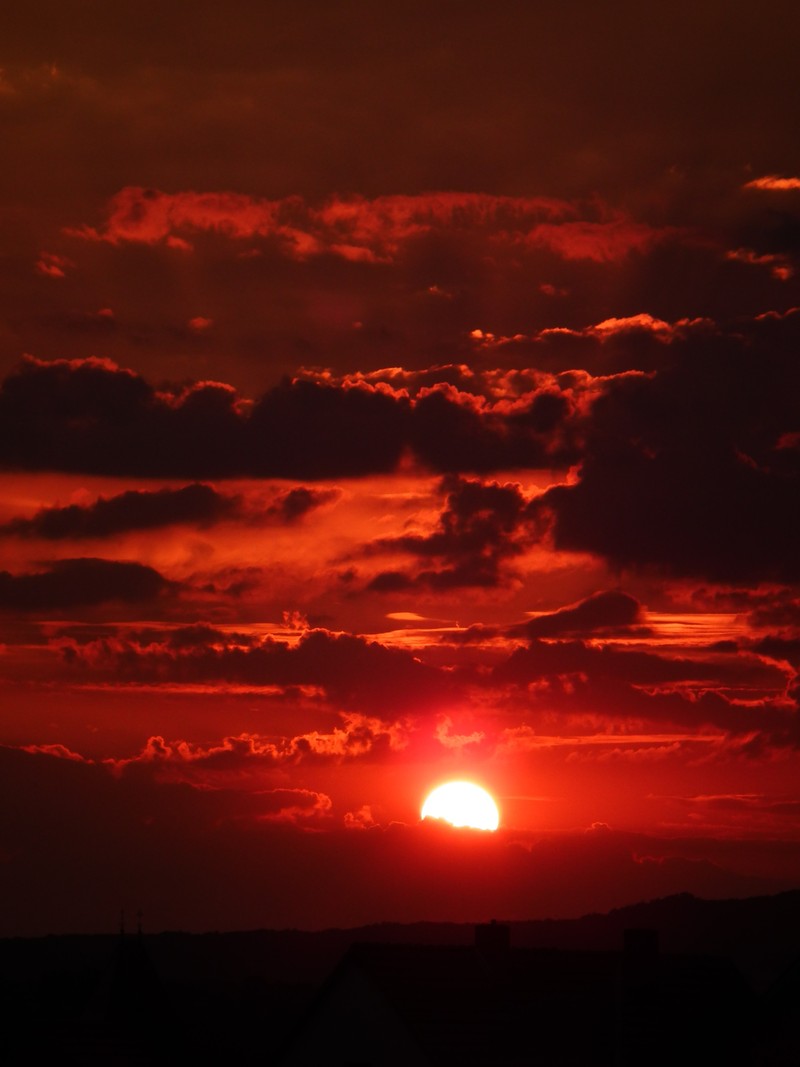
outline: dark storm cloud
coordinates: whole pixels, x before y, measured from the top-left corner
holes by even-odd
[[[91,505],[75,505],[42,509],[29,519],[15,519],[0,528],[0,534],[9,534],[21,537],[37,537],[50,540],[98,538],[108,537],[130,530],[150,529],[191,522],[202,527],[235,513],[239,504],[235,498],[223,496],[207,485],[194,484],[176,490],[166,489],[154,491],[132,490],[110,498],[100,498]]]
[[[30,573],[12,574],[6,571],[0,572],[0,610],[43,611],[85,607],[117,601],[136,603],[155,600],[171,586],[154,568],[134,562],[122,562],[90,558],[54,560],[42,571]]]

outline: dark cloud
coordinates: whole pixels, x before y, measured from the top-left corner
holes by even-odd
[[[113,766],[86,761],[69,752],[15,751],[5,748],[0,753],[4,782],[16,800],[0,814],[0,831],[6,875],[15,883],[27,920],[21,924],[54,922],[50,929],[64,929],[57,913],[80,908],[80,885],[94,884],[98,890],[86,912],[87,930],[101,926],[112,895],[117,903],[132,894],[141,900],[133,886],[141,873],[154,889],[159,870],[170,895],[191,870],[219,870],[204,851],[223,838],[222,826],[237,837],[237,827],[249,826],[251,834],[257,827],[324,824],[329,811],[330,799],[314,790],[267,787],[258,792],[194,787],[185,782],[162,782],[143,774],[114,774]],[[175,895],[176,927],[181,906]],[[205,884],[209,890],[217,879],[210,876]],[[166,859],[181,854],[176,866]]]
[[[354,721],[327,739],[316,734],[278,742],[246,736],[221,748],[191,754],[194,769],[224,764],[230,769],[238,754],[274,762],[369,753],[373,756],[391,746],[391,733],[377,726],[407,716],[413,720],[453,705],[477,707],[489,699],[510,727],[521,717],[546,735],[554,730],[585,732],[585,721],[635,725],[634,732],[673,728],[695,732],[709,726],[753,745],[795,747],[800,743],[790,669],[782,658],[773,662],[767,649],[726,653],[707,648],[682,655],[566,641],[534,640],[491,669],[494,653],[482,670],[479,656],[467,664],[425,665],[411,653],[360,637],[321,630],[306,632],[297,643],[259,638],[202,625],[171,629],[123,629],[115,637],[84,635],[80,641],[60,633],[54,636],[72,680],[110,685],[124,683],[176,686],[209,685],[260,687],[322,697],[332,707],[370,715],[374,722]],[[170,759],[189,759],[189,747],[172,745]]]
[[[333,489],[317,489],[301,486],[297,486],[278,495],[266,510],[266,515],[270,518],[282,523],[290,524],[298,521],[311,511],[334,501],[340,496],[340,491]]]
[[[118,601],[126,603],[142,603],[156,600],[170,588],[170,583],[151,567],[135,562],[124,562],[90,558],[55,560],[41,571],[21,574],[12,574],[6,571],[0,572],[0,609],[21,611],[44,611],[88,607]]]
[[[209,485],[195,483],[178,489],[131,490],[109,498],[101,497],[92,504],[44,508],[30,518],[15,518],[0,528],[0,533],[25,538],[41,538],[46,540],[107,538],[128,531],[153,529],[188,524],[200,529],[230,518],[260,520],[281,524],[296,523],[311,511],[337,499],[341,493],[334,489],[317,489],[300,486],[278,492],[267,506],[247,509],[241,497],[221,493]]]
[[[500,487],[453,491],[438,533],[396,539],[391,546],[436,564],[415,575],[396,566],[372,579],[376,591],[497,585],[508,562],[548,526],[555,548],[599,554],[617,568],[655,568],[674,575],[722,581],[795,580],[799,573],[794,546],[800,536],[795,500],[800,473],[796,415],[798,315],[754,322],[744,334],[691,334],[661,346],[670,353],[658,370],[594,379],[584,373],[468,372],[463,368],[442,368],[440,381],[410,372],[332,378],[319,372],[283,382],[249,406],[225,385],[206,383],[158,392],[136,375],[99,360],[25,363],[0,389],[0,458],[6,467],[170,477],[342,477],[394,471],[409,452],[431,469],[448,471],[579,465],[579,477],[552,487],[530,505],[518,498],[508,514],[512,491]],[[273,519],[290,522],[324,501],[317,490],[299,486],[270,506]],[[40,529],[68,519],[53,514],[33,520]],[[111,514],[99,505],[89,529]],[[183,501],[211,491],[187,487]],[[134,499],[129,497],[112,505],[121,513]]]
[[[592,407],[580,477],[575,484],[552,487],[537,504],[552,517],[552,535],[556,548],[594,552],[618,567],[655,567],[672,574],[701,576],[718,581],[796,581],[800,573],[795,546],[800,538],[800,513],[794,504],[800,490],[800,451],[783,443],[798,423],[794,398],[800,385],[795,352],[796,330],[792,324],[780,339],[753,334],[747,346],[730,337],[694,342],[676,350],[673,362],[654,375],[620,377],[611,382]]]
[[[532,539],[528,523],[531,507],[517,484],[487,483],[450,476],[443,481],[442,488],[447,494],[445,506],[436,529],[428,535],[411,534],[373,543],[368,550],[374,553],[403,551],[437,564],[436,570],[425,568],[412,575],[392,571],[379,574],[367,587],[380,592],[389,592],[415,585],[438,589],[450,589],[469,586],[488,587],[499,585],[505,576],[503,570],[504,564],[520,554]]]
[[[107,361],[95,359],[46,363],[30,359],[4,381],[0,394],[0,412],[3,428],[0,438],[0,457],[4,467],[110,474],[135,474],[143,476],[231,476],[244,466],[242,451],[242,421],[236,409],[236,395],[228,387],[206,382],[172,393],[159,393],[134,372],[121,370]]]
[[[800,637],[788,638],[770,636],[752,643],[752,650],[761,655],[777,661],[784,661],[793,665],[796,669],[800,670]]]
[[[768,629],[793,633],[800,630],[800,599],[793,595],[793,591],[779,591],[772,594],[768,601],[757,605],[748,615],[749,622],[757,628]]]
[[[158,631],[133,631],[119,638],[63,645],[65,660],[76,670],[116,681],[147,683],[223,683],[255,686],[320,687],[337,705],[368,710],[377,717],[400,710],[425,711],[438,706],[452,686],[445,673],[424,664],[407,650],[389,647],[363,637],[320,630],[306,631],[295,645],[268,637],[256,644],[206,627],[181,628],[171,635]]]
[[[409,443],[422,462],[435,470],[458,472],[463,471],[486,472],[505,468],[566,466],[578,457],[570,429],[571,404],[569,397],[555,388],[534,392],[510,412],[496,413],[466,403],[450,390],[436,388],[419,398],[414,406]]]
[[[538,616],[519,627],[531,638],[577,635],[596,632],[604,633],[615,632],[626,632],[633,628],[641,629],[643,618],[642,605],[633,597],[621,591],[606,591],[596,593],[575,605],[563,608],[555,612]]]
[[[163,645],[169,649],[180,650],[217,647],[249,647],[257,643],[258,639],[254,635],[228,630],[221,630],[205,623],[197,623],[191,625],[174,627],[168,630],[152,628],[136,629],[128,629],[101,636],[121,636],[130,643],[142,647]],[[87,643],[98,638],[91,630],[86,631],[82,642],[79,635],[75,635],[73,626],[58,632],[57,636],[66,636],[79,643]]]
[[[100,498],[92,504],[42,509],[29,519],[15,519],[0,528],[0,532],[22,537],[38,537],[50,540],[98,538],[108,537],[130,530],[150,529],[179,524],[190,523],[202,526],[211,524],[236,512],[239,502],[234,498],[220,494],[208,485],[194,484],[178,489],[164,489],[153,491],[133,490],[108,498]]]
[[[495,668],[494,677],[499,681],[524,685],[548,677],[582,676],[591,682],[605,678],[616,679],[628,685],[656,687],[671,683],[692,683],[696,689],[722,688],[728,685],[761,686],[782,690],[786,681],[786,673],[755,658],[748,660],[744,656],[720,661],[709,657],[683,658],[646,651],[620,649],[613,646],[596,647],[581,641],[556,641],[535,639],[527,647],[515,650],[507,661]]]
[[[286,381],[265,394],[254,407],[248,425],[252,454],[249,460],[249,471],[264,476],[304,477],[317,478],[367,474],[394,470],[399,460],[407,437],[407,404],[382,392],[362,389],[342,389],[320,382],[299,380],[292,382]]]
[[[0,392],[0,461],[5,467],[167,477],[233,477],[237,476],[327,478],[393,471],[409,448],[432,470],[489,470],[505,467],[556,466],[575,460],[575,424],[579,422],[577,394],[586,384],[569,377],[561,384],[551,377],[510,376],[504,386],[515,402],[486,403],[493,379],[473,376],[469,394],[445,383],[452,370],[444,367],[439,385],[431,390],[412,376],[395,389],[362,379],[307,375],[279,383],[251,406],[240,400],[232,389],[219,383],[205,382],[158,392],[139,376],[100,359],[45,362],[29,358],[3,382]],[[297,495],[287,506],[294,507],[301,499]],[[410,398],[409,385],[419,392]]]
[[[795,749],[800,745],[800,733],[792,671],[783,659],[771,660],[766,649],[716,651],[712,648],[694,649],[679,655],[672,651],[645,650],[548,638],[533,640],[493,668],[490,683],[500,691],[509,685],[524,699],[522,704],[512,697],[512,707],[525,710],[527,722],[539,723],[541,733],[570,730],[566,723],[571,720],[579,733],[584,716],[608,723],[635,724],[630,728],[650,730],[666,727],[693,732],[711,727],[735,739],[736,749],[757,757],[772,748]]]
[[[779,751],[786,752],[800,748],[796,693],[782,689],[777,695],[755,697],[749,689],[746,671],[740,675],[741,689],[725,685],[718,690],[714,684],[674,681],[633,684],[612,672],[624,664],[607,662],[592,677],[578,673],[561,675],[541,673],[541,667],[519,658],[506,670],[500,669],[493,678],[499,684],[502,676],[521,689],[522,702],[511,705],[525,711],[526,720],[538,727],[537,731],[546,737],[554,731],[579,736],[587,720],[619,734],[619,749],[625,748],[627,731],[677,730],[691,737],[700,737],[709,730],[725,740],[732,754],[758,760]],[[673,670],[642,663],[635,665],[640,677],[680,673],[680,668]],[[547,666],[569,667],[568,655],[563,655],[560,663],[555,655]],[[580,655],[571,661],[574,667],[580,659]],[[522,748],[529,747],[523,737]]]

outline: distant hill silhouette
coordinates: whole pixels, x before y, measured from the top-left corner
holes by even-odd
[[[610,949],[619,944],[624,930],[644,926],[658,930],[663,950],[669,952],[691,952],[721,955],[731,959],[756,988],[762,988],[773,980],[800,955],[800,891],[789,891],[777,895],[725,900],[704,900],[685,893],[615,909],[606,914],[591,914],[575,920],[542,921],[512,924],[515,942],[518,946]]]

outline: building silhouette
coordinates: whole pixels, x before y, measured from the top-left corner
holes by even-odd
[[[753,997],[737,970],[727,961],[708,956],[661,954],[654,930],[629,930],[622,951],[514,949],[509,944],[509,929],[500,923],[477,926],[474,946],[429,946],[361,944],[352,947],[326,982],[276,1062],[282,1067],[319,1067],[323,1064],[357,1067],[455,1067],[508,1067],[543,1063],[551,1067],[680,1067],[743,1066],[750,1063],[749,1039],[754,1010]]]

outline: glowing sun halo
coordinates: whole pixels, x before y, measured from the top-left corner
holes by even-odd
[[[497,806],[489,793],[481,787],[466,781],[452,781],[437,787],[426,797],[421,812],[422,819],[429,818],[442,819],[457,827],[468,827],[484,830],[497,830],[499,823],[499,814]]]

